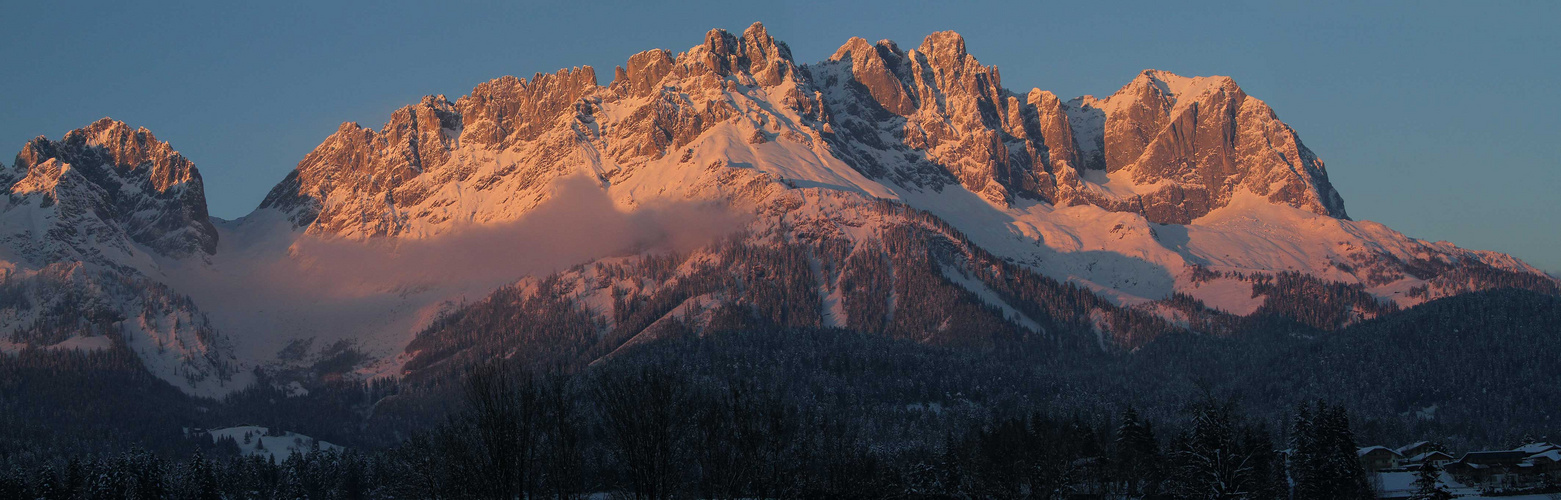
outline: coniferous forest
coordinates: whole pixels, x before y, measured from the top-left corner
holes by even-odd
[[[712,371],[681,364],[632,362],[578,375],[529,373],[504,363],[483,364],[465,375],[458,409],[441,423],[388,448],[337,451],[315,448],[281,460],[239,455],[235,442],[205,440],[187,455],[170,457],[142,449],[54,458],[14,465],[0,476],[0,496],[12,498],[581,498],[591,493],[612,492],[635,498],[1370,498],[1345,409],[1322,402],[1301,406],[1286,432],[1278,433],[1232,400],[1209,395],[1185,402],[1173,418],[1157,421],[1144,418],[1130,404],[1108,415],[1042,410],[973,419],[969,409],[909,408],[902,415],[850,415],[825,409],[830,402],[798,400],[789,388],[755,378],[722,385],[708,380]],[[944,430],[927,439],[922,426]]]
[[[385,382],[317,382],[300,395],[267,380],[221,401],[192,399],[150,376],[126,352],[29,351],[1,359],[0,434],[0,498],[470,498],[569,497],[614,491],[639,498],[823,498],[856,497],[998,498],[1366,498],[1371,490],[1354,454],[1358,446],[1435,440],[1457,450],[1512,446],[1525,438],[1548,436],[1553,379],[1545,361],[1561,351],[1552,335],[1532,335],[1561,323],[1555,296],[1506,289],[1445,299],[1322,335],[1299,324],[1228,337],[1171,333],[1133,352],[1061,356],[924,343],[846,330],[777,326],[677,335],[621,350],[592,365],[539,368],[524,357],[472,364],[445,377]],[[202,429],[243,423],[267,425],[347,447],[294,454],[282,461],[243,455],[231,440],[215,440]],[[1440,401],[1432,419],[1422,409]]]

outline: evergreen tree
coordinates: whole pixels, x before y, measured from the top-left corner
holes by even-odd
[[[213,466],[198,451],[185,465],[181,475],[182,488],[178,497],[182,500],[221,500],[221,493]]]
[[[112,498],[131,490],[127,480],[128,473],[125,469],[126,464],[122,461],[100,458],[92,464],[86,487],[84,492],[87,498]]]
[[[1153,484],[1158,475],[1156,471],[1159,460],[1158,444],[1155,439],[1151,425],[1141,421],[1135,408],[1128,406],[1121,416],[1122,421],[1117,430],[1115,439],[1118,476],[1124,484],[1124,493],[1134,496],[1153,494]]]
[[[1341,406],[1331,406],[1322,401],[1317,401],[1314,406],[1301,405],[1292,424],[1290,468],[1290,478],[1293,485],[1293,499],[1301,500],[1365,499],[1374,496],[1359,461],[1358,449],[1349,426],[1348,412]]]
[[[1271,444],[1263,433],[1241,422],[1232,402],[1206,397],[1189,408],[1192,419],[1190,431],[1178,440],[1175,475],[1170,482],[1173,495],[1181,498],[1198,499],[1258,499],[1269,489],[1267,473],[1271,464],[1262,463],[1272,454]]]
[[[1291,498],[1298,500],[1324,499],[1323,488],[1319,481],[1319,452],[1313,429],[1313,416],[1309,404],[1299,405],[1293,418],[1290,432],[1288,466],[1291,489]]]
[[[13,470],[5,469],[7,470],[0,470],[0,498],[35,498],[29,494],[26,482],[23,477]]]
[[[1451,500],[1454,496],[1440,483],[1441,470],[1434,464],[1427,460],[1416,473],[1415,488],[1415,492],[1411,495],[1410,500]]]
[[[67,498],[74,495],[81,490],[86,478],[86,473],[83,465],[81,461],[78,457],[72,457],[67,461],[61,489],[64,491]]]
[[[53,465],[45,465],[37,476],[34,487],[34,497],[46,500],[62,500],[70,497],[71,493],[56,471]]]
[[[1319,400],[1317,407],[1318,423],[1316,429],[1326,457],[1323,468],[1326,478],[1327,490],[1333,499],[1368,499],[1374,496],[1365,476],[1365,472],[1360,463],[1357,444],[1350,428],[1347,410],[1341,405],[1327,405]]]

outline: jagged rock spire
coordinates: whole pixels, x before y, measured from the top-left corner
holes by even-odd
[[[57,142],[41,136],[28,142],[17,155],[5,188],[14,199],[40,197],[44,205],[59,205],[62,216],[90,216],[101,220],[105,227],[124,232],[134,241],[168,255],[181,256],[196,252],[215,253],[218,235],[209,219],[201,177],[193,163],[144,128],[133,129],[121,121],[103,118],[85,127],[71,131]]]
[[[840,149],[907,148],[936,170],[931,173],[919,162],[896,167],[878,164],[879,153],[844,154],[845,159],[866,174],[922,185],[936,185],[939,171],[995,204],[1005,205],[1022,196],[1060,205],[1093,204],[1112,210],[1140,213],[1153,222],[1186,223],[1226,204],[1242,189],[1275,201],[1332,217],[1347,217],[1342,201],[1329,183],[1322,164],[1262,101],[1248,97],[1229,77],[1186,78],[1164,71],[1146,70],[1108,99],[1081,98],[1067,103],[1039,88],[1021,96],[1002,87],[998,68],[983,65],[968,53],[964,37],[952,31],[929,34],[918,48],[903,54],[889,41],[871,45],[859,37],[849,40],[819,68],[829,75],[831,65],[845,66],[846,79],[836,84],[855,100],[823,103],[826,107],[855,115],[859,120],[834,120],[833,128],[844,133]],[[1106,180],[1084,174],[1091,169],[1111,174],[1110,188],[1100,185]],[[899,136],[899,144],[875,145],[883,134]]]
[[[1093,200],[1103,206],[1141,212],[1154,221],[1187,222],[1226,204],[1238,190],[1247,190],[1276,202],[1334,217],[1347,218],[1342,200],[1330,184],[1322,162],[1302,144],[1296,132],[1281,121],[1267,104],[1249,96],[1229,77],[1183,77],[1166,71],[1146,70],[1106,100],[1082,99],[1076,102],[1084,113],[1097,113],[1103,118],[1092,123],[1097,129],[1089,134],[1100,137],[1104,168],[1141,186],[1160,185],[1158,189],[1142,192],[1135,199]]]
[[[772,99],[770,112],[784,108],[800,115],[795,137],[816,137],[830,145],[829,153],[866,176],[921,190],[956,184],[1001,207],[1027,198],[1057,205],[1093,204],[1110,210],[1140,213],[1154,223],[1186,223],[1228,203],[1234,194],[1245,189],[1278,203],[1345,218],[1343,206],[1318,160],[1263,102],[1249,97],[1228,77],[1187,78],[1160,71],[1145,71],[1109,98],[1066,101],[1039,89],[1020,94],[1004,88],[998,68],[982,64],[969,52],[966,39],[955,31],[932,33],[909,52],[888,41],[847,40],[825,63],[798,67],[788,47],[757,22],[738,34],[715,28],[684,53],[653,49],[630,56],[603,88],[591,67],[569,68],[527,79],[508,76],[482,83],[455,102],[433,97],[398,111],[379,132],[348,124],[331,136],[269,195],[260,208],[277,208],[311,231],[369,236],[401,234],[419,218],[440,221],[482,219],[484,215],[452,211],[466,202],[436,202],[437,193],[456,182],[465,193],[507,186],[526,192],[579,168],[567,165],[587,157],[602,182],[670,155],[693,157],[686,148],[719,124],[752,119],[767,131],[748,131],[746,141],[770,141],[782,116],[757,117],[738,108],[743,99]],[[474,157],[506,163],[501,169],[474,168]],[[464,164],[445,166],[466,150]]]

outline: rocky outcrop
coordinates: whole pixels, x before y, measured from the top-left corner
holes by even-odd
[[[323,217],[327,221],[354,220],[369,227],[368,234],[381,235],[396,234],[403,223],[393,211],[375,209],[394,206],[397,199],[406,200],[426,196],[426,192],[403,189],[410,180],[445,163],[462,133],[460,116],[455,106],[442,96],[424,98],[418,105],[404,107],[392,114],[390,121],[378,132],[364,128],[355,123],[344,123],[262,200],[261,207],[282,210],[299,226],[308,226]],[[321,230],[333,230],[339,227],[326,227]]]
[[[1101,138],[1098,145],[1105,164],[1099,165],[1118,182],[1126,181],[1134,192],[1132,197],[1109,196],[1087,191],[1081,194],[1086,201],[1114,210],[1139,212],[1155,222],[1185,223],[1227,204],[1238,190],[1247,190],[1279,203],[1338,218],[1348,218],[1342,201],[1329,182],[1322,162],[1302,144],[1297,134],[1262,101],[1248,96],[1228,77],[1185,77],[1148,69],[1108,99],[1081,98],[1073,104],[1104,117],[1090,125],[1100,127],[1087,135]]]
[[[71,240],[113,241],[115,235],[122,234],[134,242],[166,255],[180,257],[196,253],[215,253],[218,235],[209,219],[201,177],[194,164],[145,129],[133,129],[121,122],[105,118],[86,127],[69,132],[59,142],[40,137],[28,142],[16,157],[14,165],[1,179],[9,196],[8,209],[28,203],[40,208],[53,208],[54,227],[49,230]]]
[[[378,132],[347,123],[300,163],[260,206],[285,210],[293,222],[314,232],[374,236],[403,234],[415,218],[461,219],[463,214],[419,207],[452,181],[485,191],[519,177],[522,191],[571,172],[568,158],[589,155],[606,163],[592,173],[608,184],[674,152],[690,155],[684,148],[721,122],[737,119],[742,98],[775,101],[804,119],[792,136],[815,136],[831,145],[832,153],[863,174],[915,189],[939,189],[954,183],[1001,207],[1025,197],[1057,205],[1093,204],[1113,211],[1135,212],[1157,223],[1187,223],[1227,204],[1240,190],[1250,191],[1279,203],[1334,217],[1348,217],[1320,162],[1268,106],[1225,77],[1190,78],[1148,70],[1105,100],[1087,96],[1067,102],[1039,88],[1020,94],[1004,89],[998,68],[979,63],[957,32],[934,33],[909,52],[890,42],[851,38],[826,61],[812,66],[796,66],[789,48],[756,23],[738,36],[720,29],[708,32],[701,43],[679,54],[657,49],[632,55],[603,88],[589,66],[525,78],[505,77],[486,82],[453,103],[434,96],[401,110]],[[518,158],[487,174],[456,151],[481,151]],[[789,121],[773,108],[758,120],[773,130],[744,133],[748,142],[780,132],[774,124]]]
[[[786,45],[770,36],[757,22],[738,37],[720,29],[707,33],[704,43],[675,56],[664,50],[637,53],[614,71],[614,81],[601,87],[589,66],[536,75],[530,80],[507,76],[481,84],[453,103],[438,95],[398,111],[379,132],[348,122],[306,157],[263,201],[259,208],[283,211],[294,225],[316,234],[373,237],[439,232],[438,227],[453,221],[487,222],[513,220],[546,195],[538,191],[555,179],[577,172],[582,153],[613,167],[588,172],[605,182],[687,145],[710,128],[738,114],[727,93],[745,88],[796,87],[797,68]],[[450,197],[505,199],[473,209]],[[604,106],[616,108],[611,123],[602,120]],[[449,190],[454,185],[461,186],[458,196]]]
[[[768,86],[778,85],[794,72],[795,68],[789,47],[770,36],[762,24],[754,22],[739,39],[724,30],[715,29],[707,33],[704,44],[678,58],[678,64],[688,70],[688,74],[694,74],[706,68],[715,75],[723,77],[735,76],[741,79],[751,79],[751,85]]]
[[[864,39],[851,39],[818,68],[817,85],[838,88],[824,105],[840,111],[834,124],[846,136],[840,149],[900,149],[909,160],[899,165],[881,165],[874,154],[854,151],[843,156],[867,174],[919,185],[928,184],[927,165],[995,204],[1006,205],[1017,195],[1061,205],[1091,204],[1112,210],[1140,213],[1155,223],[1185,223],[1227,204],[1237,190],[1246,189],[1280,203],[1335,217],[1346,217],[1343,204],[1328,182],[1323,165],[1262,101],[1248,97],[1229,77],[1189,78],[1148,70],[1108,99],[1082,98],[1067,103],[1038,88],[1020,96],[1002,88],[997,68],[984,66],[966,51],[964,38],[953,32],[931,34],[917,49],[902,53],[889,41],[870,46]],[[1083,175],[1089,169],[1108,176]]]
[[[826,89],[824,107],[836,110],[830,128],[839,132],[835,141],[845,160],[866,174],[914,186],[937,189],[949,179],[995,203],[1007,204],[1015,194],[1032,195],[1039,189],[1036,173],[1044,146],[1030,134],[1038,129],[1024,123],[1026,114],[1002,88],[996,68],[984,66],[966,52],[963,38],[957,33],[946,32],[929,35],[920,47],[906,52],[887,40],[871,46],[860,38],[850,40],[827,61],[816,67],[814,83]],[[891,150],[903,160],[886,165],[876,151]]]
[[[913,113],[918,106],[914,98],[907,90],[907,82],[900,78],[905,69],[894,70],[903,67],[905,54],[890,41],[884,40],[873,46],[864,39],[853,37],[831,57],[829,61],[849,63],[852,80],[847,83],[856,86],[884,111],[899,116],[907,116]]]

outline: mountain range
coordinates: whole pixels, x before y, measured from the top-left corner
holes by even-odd
[[[1004,88],[998,68],[979,63],[956,32],[933,33],[913,49],[853,37],[825,61],[801,64],[757,22],[739,34],[714,29],[687,51],[648,50],[629,57],[604,86],[591,66],[486,81],[456,100],[433,95],[398,110],[378,130],[345,122],[278,183],[252,213],[231,221],[209,216],[200,173],[192,162],[148,131],[106,118],[55,139],[30,140],[0,176],[7,197],[0,216],[0,350],[73,349],[132,351],[152,374],[194,396],[220,397],[253,385],[325,378],[434,380],[484,358],[516,358],[538,365],[598,363],[656,339],[747,328],[836,328],[972,350],[1132,351],[1170,334],[1236,337],[1282,319],[1316,336],[1444,297],[1513,286],[1556,296],[1561,281],[1509,255],[1411,238],[1379,223],[1351,220],[1321,161],[1271,107],[1224,76],[1190,77],[1146,69],[1110,96],[1063,99],[1048,91]]]

